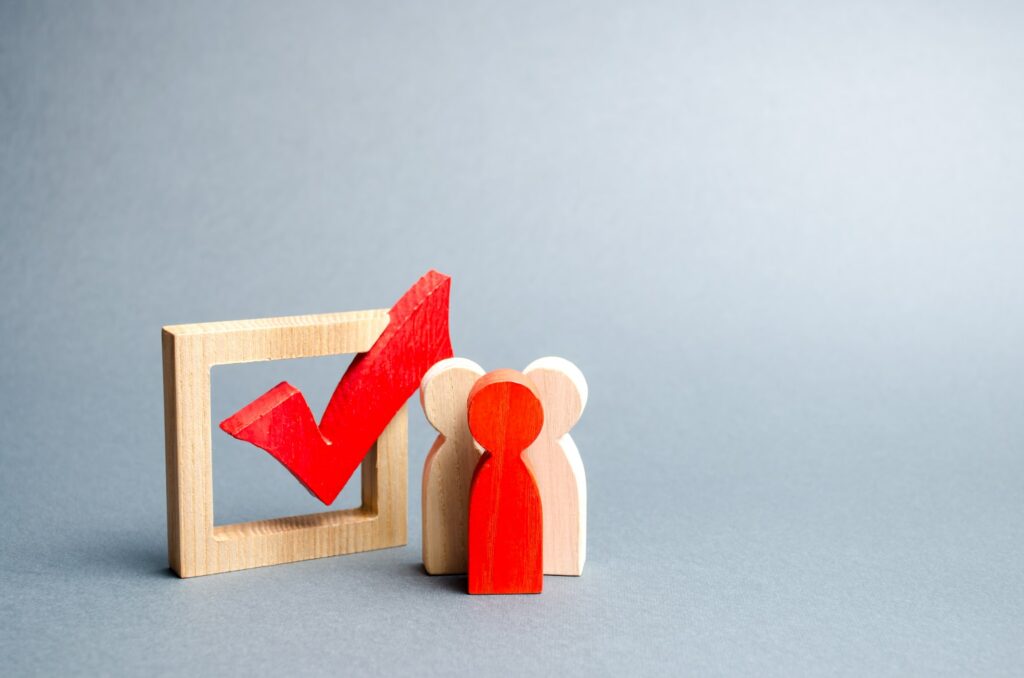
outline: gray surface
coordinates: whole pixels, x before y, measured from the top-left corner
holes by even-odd
[[[1024,657],[1024,432],[1022,372],[1024,265],[1024,17],[1018,3],[920,3],[511,4],[249,3],[0,3],[0,376],[4,411],[0,421],[0,654],[5,674],[382,674],[1019,675]],[[458,352],[490,366],[523,366],[538,355],[564,354],[590,378],[592,399],[575,433],[590,478],[590,558],[583,579],[549,579],[540,597],[468,597],[458,579],[431,579],[419,571],[419,469],[433,434],[411,409],[410,544],[401,549],[183,581],[166,572],[159,328],[162,324],[383,306],[430,266],[454,274],[453,334]],[[308,508],[303,490],[268,459],[221,436],[215,448],[219,520]],[[342,360],[215,371],[215,407],[227,412],[285,375],[323,404]]]

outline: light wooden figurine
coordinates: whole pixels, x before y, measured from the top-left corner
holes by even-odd
[[[533,473],[538,486],[543,507],[543,532],[544,574],[580,576],[582,572],[586,556],[586,483],[584,467],[578,449],[568,432],[581,416],[586,403],[588,392],[587,383],[581,371],[570,361],[556,357],[545,357],[532,362],[524,371],[534,384],[544,410],[544,423],[540,434],[523,455]]]
[[[467,399],[474,384],[485,372],[473,361],[463,358],[451,358],[437,363],[424,375],[420,388],[420,400],[426,418],[439,433],[425,460],[422,481],[422,557],[426,571],[433,575],[466,573],[467,564],[467,539],[470,484],[481,453],[472,438],[467,422]]]
[[[473,437],[485,450],[474,473],[470,491],[468,537],[468,592],[475,594],[540,593],[543,587],[543,519],[540,495],[532,474],[522,458],[524,451],[541,432],[544,417],[540,399],[529,377],[512,370],[503,369],[488,373],[475,383],[468,400],[468,424]]]

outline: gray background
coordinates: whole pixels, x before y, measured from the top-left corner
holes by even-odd
[[[0,419],[0,652],[5,674],[385,674],[1021,675],[1024,658],[1024,393],[1022,367],[1024,264],[1024,12],[1015,2],[741,3],[16,3],[0,2],[0,376],[3,397]],[[456,351],[489,366],[521,367],[540,355],[561,354],[580,364],[592,387],[589,407],[574,433],[588,470],[591,554],[582,579],[549,578],[540,597],[468,597],[459,578],[427,578],[419,568],[419,476],[433,435],[411,403],[409,545],[405,548],[182,581],[166,568],[160,327],[167,324],[387,306],[431,266],[454,275],[452,323]],[[218,522],[310,510],[310,498],[267,455],[219,435],[215,448]],[[215,369],[214,407],[226,414],[283,377],[294,381],[322,408],[345,358]]]

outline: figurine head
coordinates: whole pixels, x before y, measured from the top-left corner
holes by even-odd
[[[508,454],[516,457],[536,439],[543,427],[544,414],[539,395],[534,384],[526,375],[510,369],[499,369],[486,374],[475,383],[468,397],[468,424],[473,437],[482,447],[496,457]]]

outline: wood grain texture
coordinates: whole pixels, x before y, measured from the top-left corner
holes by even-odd
[[[540,494],[532,474],[521,455],[542,430],[544,416],[538,394],[527,376],[507,368],[489,373],[475,383],[468,400],[468,424],[474,439],[486,450],[478,464],[471,482],[468,539],[468,592],[473,594],[541,593],[543,586],[543,518]]]
[[[569,432],[579,419],[585,406],[588,392],[585,378],[576,366],[564,358],[546,357],[534,361],[524,371],[534,384],[544,409],[544,424],[540,434],[523,455],[537,482],[543,507],[543,536],[544,574],[581,576],[586,557],[586,524],[587,500],[585,471],[579,452]]]
[[[429,270],[395,304],[389,312],[389,324],[370,349],[357,355],[338,383],[318,426],[303,395],[287,382],[282,382],[223,421],[220,426],[228,434],[251,443],[269,453],[290,471],[297,480],[326,505],[332,503],[394,415],[419,386],[423,375],[438,361],[452,356],[448,319],[451,277]]]
[[[467,418],[467,403],[469,394],[475,382],[484,375],[484,370],[473,361],[463,358],[451,358],[438,363],[427,372],[420,385],[420,400],[426,418],[439,433],[424,463],[422,483],[422,554],[424,567],[430,575],[466,573],[467,561],[467,537],[470,483],[481,454],[470,433]]]
[[[407,541],[407,408],[401,406],[363,461],[362,504],[360,508],[215,527],[213,510],[210,372],[213,365],[363,352],[371,347],[388,325],[388,310],[382,310],[169,326],[162,331],[165,409],[165,426],[169,560],[172,569],[182,578],[401,545]]]

